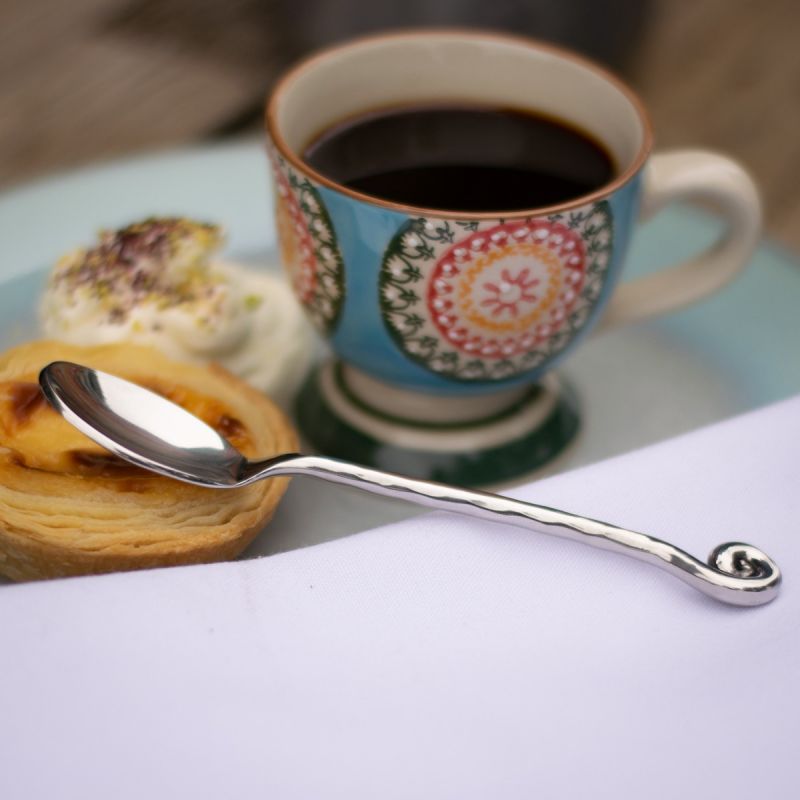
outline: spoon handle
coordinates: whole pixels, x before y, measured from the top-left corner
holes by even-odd
[[[739,606],[765,605],[776,597],[781,579],[780,570],[773,560],[759,549],[751,545],[733,542],[720,545],[710,554],[708,563],[702,562],[681,549],[659,539],[603,522],[551,508],[480,491],[469,490],[402,476],[325,457],[292,455],[252,465],[253,471],[247,482],[260,478],[281,475],[310,476],[387,497],[406,500],[427,507],[455,512],[489,521],[500,521],[540,532],[578,541],[633,557],[662,569],[716,600]]]

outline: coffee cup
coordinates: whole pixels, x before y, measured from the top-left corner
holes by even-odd
[[[282,259],[299,301],[336,354],[309,381],[298,398],[298,420],[307,439],[322,451],[414,474],[466,484],[496,482],[540,466],[561,452],[580,424],[577,401],[553,370],[592,330],[630,323],[678,309],[720,290],[747,263],[760,234],[760,202],[753,182],[741,167],[725,156],[697,149],[652,154],[652,130],[645,108],[634,92],[612,73],[580,56],[548,44],[489,32],[428,30],[373,36],[334,47],[302,61],[278,82],[267,104],[266,125],[276,196],[276,219]],[[689,261],[631,281],[620,280],[626,252],[636,224],[673,200],[699,199],[713,204],[728,223],[719,241]],[[488,121],[487,113],[510,121],[523,132],[542,129],[557,145],[538,144],[536,169],[549,169],[548,154],[560,148],[563,171],[590,163],[581,148],[593,143],[608,158],[608,171],[574,184],[558,183],[561,194],[545,194],[526,156],[518,143],[497,147],[504,134],[471,135]],[[503,152],[502,177],[479,184],[467,167],[499,156]],[[382,134],[389,150],[399,141],[405,162],[391,165],[391,153],[381,153]],[[416,133],[406,135],[393,120],[403,115]],[[435,167],[439,172],[404,174],[402,170]],[[334,156],[319,161],[322,141]],[[338,168],[370,174],[338,175]],[[415,137],[410,157],[404,137]],[[440,121],[427,137],[433,115]],[[435,187],[436,203],[424,201]]]

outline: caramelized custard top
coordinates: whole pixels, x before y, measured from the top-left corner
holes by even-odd
[[[130,479],[156,478],[155,476],[120,459],[93,442],[68,423],[50,407],[35,380],[0,381],[0,460],[25,468],[65,474],[106,477],[118,480],[118,488],[136,490],[140,484]],[[252,454],[253,442],[249,429],[222,401],[202,394],[186,387],[148,378],[134,381],[178,404],[204,421],[246,454]]]

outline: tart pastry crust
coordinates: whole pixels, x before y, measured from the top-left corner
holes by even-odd
[[[193,486],[153,474],[119,460],[78,432],[49,407],[38,389],[38,372],[53,360],[72,360],[125,378],[157,391],[197,415],[225,436],[248,457],[264,457],[297,449],[296,434],[280,410],[265,396],[217,365],[199,366],[173,362],[151,348],[128,344],[81,347],[54,341],[36,341],[0,354],[0,573],[16,581],[215,561],[236,557],[267,524],[287,486],[287,478],[268,479],[246,487],[223,491]]]

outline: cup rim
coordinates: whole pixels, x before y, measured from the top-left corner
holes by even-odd
[[[302,59],[282,74],[268,96],[264,114],[266,131],[280,154],[293,166],[321,185],[361,202],[413,216],[478,220],[517,219],[566,211],[603,199],[614,193],[638,174],[651,152],[653,143],[653,130],[651,120],[643,102],[636,92],[612,71],[569,49],[531,37],[476,29],[447,27],[449,28],[415,28],[362,36],[318,50]],[[279,129],[277,121],[277,106],[289,85],[299,75],[333,55],[376,42],[417,39],[423,38],[448,38],[511,43],[550,53],[594,72],[621,92],[634,109],[642,127],[642,142],[636,154],[627,167],[610,181],[594,191],[558,204],[512,211],[471,212],[436,209],[399,203],[352,189],[318,172],[289,146]]]

